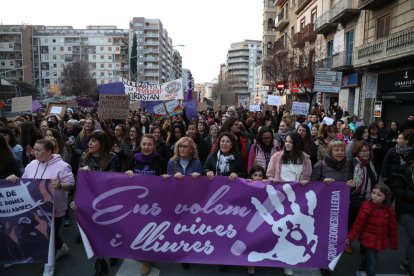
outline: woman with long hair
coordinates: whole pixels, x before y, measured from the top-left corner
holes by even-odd
[[[25,166],[30,163],[33,159],[33,148],[35,144],[36,141],[42,138],[42,136],[35,126],[32,122],[24,122],[20,124],[20,145],[22,146],[23,150],[23,166]]]
[[[368,141],[369,135],[369,131],[367,127],[365,126],[360,126],[355,129],[355,130],[353,138],[348,144],[346,151],[346,155],[348,159],[352,159],[353,157],[353,148],[354,144],[358,141],[362,141],[363,140]]]
[[[164,160],[169,160],[170,156],[170,154],[169,156],[170,151],[166,143],[163,138],[162,134],[162,130],[160,126],[155,126],[151,128],[150,132],[154,137],[156,141],[156,150],[161,156]]]
[[[312,146],[311,151],[310,157],[313,165],[317,162],[323,159],[327,152],[327,148],[329,144],[332,140],[336,139],[337,131],[336,125],[331,125],[327,126],[326,124],[322,124],[320,127],[319,134],[318,132],[318,137],[314,142]]]
[[[0,136],[0,153],[1,151],[0,158],[0,179],[4,179],[9,176],[14,174],[18,177],[20,177],[21,173],[17,162],[5,138],[1,135]]]
[[[349,144],[353,137],[353,134],[348,124],[344,123],[345,124],[342,124],[337,135],[337,139],[338,139],[345,143],[346,147]]]
[[[309,182],[312,171],[311,161],[308,154],[303,151],[302,137],[296,132],[290,132],[285,139],[283,150],[275,153],[271,158],[268,166],[266,175],[269,180],[274,182],[291,181],[300,182],[303,186]],[[284,268],[284,275],[294,275],[293,270],[288,267]]]
[[[248,139],[244,137],[243,132],[242,134],[243,123],[236,118],[234,117],[229,117],[225,122],[224,124],[220,129],[219,133],[227,132],[233,135],[234,135],[235,140],[236,142],[234,146],[236,146],[239,153],[243,161],[244,166],[247,167],[248,155]]]
[[[236,146],[235,136],[228,132],[224,132],[219,135],[217,142],[217,150],[213,153],[209,155],[204,165],[204,169],[206,174],[209,179],[213,179],[215,175],[216,176],[229,176],[230,181],[234,181],[238,177],[246,177],[246,171],[242,162]]]
[[[23,174],[24,170],[23,161],[23,149],[21,145],[17,143],[14,133],[10,128],[5,127],[1,127],[0,130],[0,136],[3,136],[5,139],[13,154],[14,158],[15,158],[19,168],[20,174],[20,175]]]
[[[118,154],[118,156],[120,160],[123,165],[123,167],[126,167],[127,163],[135,153],[139,152],[140,150],[139,146],[142,135],[140,128],[136,126],[131,126],[128,132],[127,138],[126,138],[121,142],[120,147],[120,151]]]
[[[111,151],[111,141],[109,135],[103,131],[94,131],[90,138],[88,145],[88,148],[82,156],[80,162],[80,170],[87,172],[90,171],[113,172],[118,172],[119,170],[117,159],[117,155]],[[95,262],[94,269],[94,276],[99,276],[104,273],[108,273],[108,266],[104,258],[97,258]],[[77,210],[76,202],[72,202],[71,205],[72,209]],[[114,265],[117,259],[111,259],[110,264]]]
[[[174,154],[175,143],[181,138],[185,136],[186,135],[185,130],[184,124],[183,124],[179,122],[174,122],[176,123],[172,123],[166,142],[166,143],[170,149],[170,156],[173,156]]]
[[[310,155],[313,142],[312,139],[311,132],[307,124],[303,123],[304,124],[299,125],[297,129],[297,131],[300,135],[301,136],[304,148],[304,152]]]
[[[74,153],[74,157],[77,161],[82,156],[83,152],[87,150],[88,148],[88,144],[91,137],[95,128],[95,121],[92,119],[86,119],[83,127],[76,139],[72,147],[73,147]]]
[[[197,123],[191,121],[188,125],[187,130],[187,135],[193,140],[196,145],[198,153],[198,157],[201,162],[204,163],[209,153],[208,150],[208,146],[204,140],[200,135],[197,130]]]
[[[53,138],[56,140],[58,149],[58,152],[54,152],[60,154],[62,158],[65,162],[70,163],[70,157],[66,147],[65,148],[65,143],[58,130],[54,129],[55,128],[51,128],[46,131],[45,136],[44,138],[48,139],[49,138]]]
[[[276,140],[274,139],[274,135],[272,130],[268,127],[262,127],[257,135],[256,139],[256,143],[252,145],[250,149],[248,162],[247,171],[250,171],[254,165],[258,165],[267,170],[270,160],[274,153],[280,150],[280,146]]]
[[[216,143],[218,136],[218,129],[219,131],[218,125],[212,125],[210,126],[209,135],[204,139],[206,143],[208,148],[208,152],[211,153],[215,151],[215,146],[218,144]]]
[[[284,117],[281,121],[279,125],[278,131],[275,138],[279,144],[283,147],[285,140],[290,131],[291,131],[292,123],[291,119],[287,117]]]

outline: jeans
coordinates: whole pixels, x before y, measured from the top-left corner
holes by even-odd
[[[367,275],[368,276],[375,276],[376,274],[377,265],[378,257],[378,251],[376,251],[372,249],[365,248],[361,246],[362,259],[361,262],[359,269],[361,271],[366,271]]]
[[[410,214],[401,214],[399,217],[399,223],[404,226],[408,236],[408,242],[406,252],[406,260],[408,260],[410,266],[410,270],[414,272],[414,216]]]

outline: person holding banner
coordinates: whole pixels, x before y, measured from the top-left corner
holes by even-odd
[[[215,176],[229,176],[230,181],[234,181],[238,177],[246,177],[246,171],[243,164],[239,154],[237,150],[235,137],[230,133],[224,132],[219,135],[217,143],[217,150],[213,153],[209,155],[204,165],[204,169],[207,176],[211,181]]]
[[[197,148],[193,140],[189,137],[182,137],[176,144],[174,156],[169,160],[167,167],[167,174],[162,176],[165,178],[171,176],[173,176],[178,179],[182,179],[186,176],[192,176],[194,179],[204,174],[204,172],[202,164],[198,158],[198,153]]]
[[[30,162],[26,167],[22,178],[37,179],[51,179],[51,183],[54,188],[54,217],[52,227],[55,230],[51,234],[51,238],[49,248],[49,255],[48,262],[44,267],[43,276],[54,276],[54,271],[55,261],[61,258],[69,253],[69,248],[62,240],[59,234],[59,231],[61,223],[66,211],[68,198],[68,192],[74,188],[75,180],[70,165],[62,160],[59,154],[53,154],[54,146],[53,141],[46,139],[41,139],[36,141],[33,150],[36,159]],[[11,175],[5,179],[12,182],[16,182],[19,178],[15,175]]]
[[[95,131],[92,135],[90,140],[88,144],[88,149],[82,156],[80,162],[80,170],[86,172],[91,171],[118,172],[119,170],[116,153],[111,152],[111,143],[110,138],[106,132],[102,131]],[[108,266],[104,258],[97,258],[95,262],[94,269],[94,276],[99,276],[104,273],[108,273]],[[72,209],[77,210],[76,204],[73,200],[70,205]],[[112,259],[111,257],[110,261],[111,265],[115,265],[117,259]]]
[[[134,154],[128,165],[128,171],[125,173],[132,177],[134,173],[135,174],[152,175],[156,175],[160,176],[166,173],[166,165],[165,161],[156,150],[156,141],[153,135],[149,134],[144,134],[141,139],[140,145],[141,151],[138,153]],[[147,275],[151,273],[151,262],[142,262],[141,275]]]
[[[249,154],[248,165],[248,172],[252,169],[254,165],[259,165],[266,170],[267,170],[270,160],[274,153],[280,150],[280,146],[274,138],[273,131],[268,127],[262,127],[257,135],[256,139],[256,143],[251,146]]]
[[[283,150],[277,152],[271,157],[266,174],[269,180],[276,182],[288,181],[299,182],[303,185],[307,184],[309,182],[312,171],[311,161],[310,160],[309,155],[303,152],[303,145],[301,136],[296,132],[289,132],[285,140]],[[285,275],[294,275],[293,269],[287,267],[283,269]]]

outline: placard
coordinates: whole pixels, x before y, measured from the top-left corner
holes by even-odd
[[[130,103],[128,95],[118,95],[104,94],[100,94],[99,97],[99,103],[98,114],[100,119],[120,119],[122,120],[128,117],[129,111]]]
[[[281,106],[282,104],[282,98],[281,96],[269,95],[268,98],[268,104],[272,106]]]
[[[46,115],[57,115],[62,118],[65,114],[68,107],[66,103],[48,103],[48,105],[46,111]]]
[[[18,97],[12,98],[12,112],[19,112],[32,111],[32,96],[26,96],[24,97]]]
[[[249,105],[249,111],[251,111],[256,112],[261,111],[260,105]]]
[[[292,112],[293,114],[302,115],[307,115],[309,111],[309,103],[299,102],[293,102],[292,105]]]
[[[322,123],[326,124],[327,125],[332,125],[334,121],[335,120],[329,117],[325,116],[322,121]]]

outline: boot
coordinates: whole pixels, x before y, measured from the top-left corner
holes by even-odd
[[[97,276],[101,276],[103,274],[108,274],[108,265],[105,260],[106,259],[96,259],[95,263],[94,274],[92,275]]]
[[[149,262],[142,262],[141,274],[142,276],[149,275],[151,272],[151,263]]]

